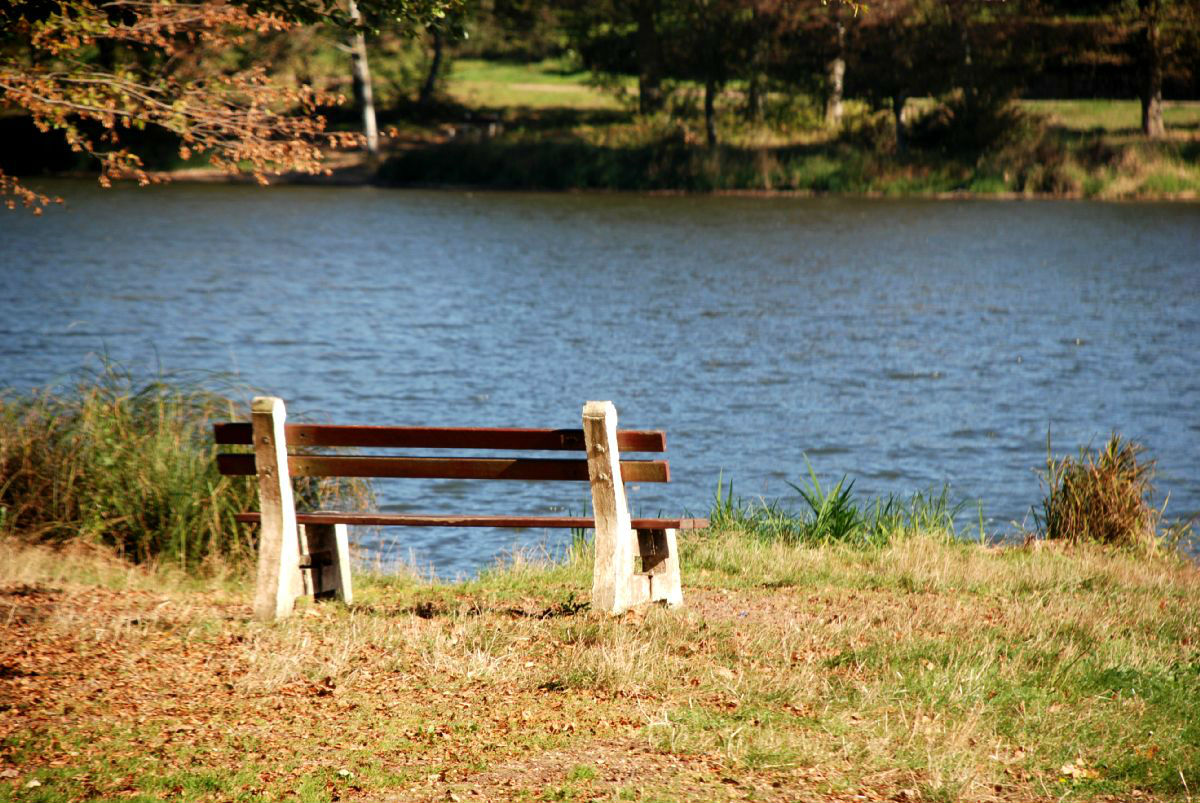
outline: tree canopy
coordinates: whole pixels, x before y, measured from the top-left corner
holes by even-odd
[[[242,2],[206,2],[183,0],[35,0],[6,6],[0,14],[0,98],[4,105],[26,111],[41,132],[59,131],[72,150],[90,155],[98,162],[102,185],[118,177],[132,177],[144,184],[154,180],[129,142],[129,133],[155,127],[177,136],[181,158],[202,153],[214,167],[231,172],[249,172],[264,182],[268,174],[282,171],[321,172],[321,145],[353,145],[358,135],[330,132],[319,109],[342,99],[303,84],[276,81],[265,64],[256,62],[250,42],[286,33],[299,25],[320,23],[345,27],[353,24],[345,6],[320,0],[246,0]],[[385,23],[415,28],[443,15],[451,0],[376,0],[362,3],[362,25],[375,26]],[[0,173],[0,191],[10,208],[21,202],[37,211],[52,199],[29,189],[13,176]]]

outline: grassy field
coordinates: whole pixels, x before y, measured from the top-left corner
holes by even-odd
[[[522,107],[533,109],[571,108],[575,109],[616,110],[629,108],[618,100],[615,86],[636,97],[636,81],[631,75],[616,79],[613,87],[600,87],[588,72],[576,69],[565,61],[553,59],[529,64],[469,59],[455,60],[445,86],[450,97],[466,106],[499,108]],[[1072,132],[1136,133],[1140,127],[1140,103],[1136,100],[1106,99],[1022,100],[1019,105],[1025,110],[1046,117],[1050,123]],[[1200,101],[1166,101],[1164,113],[1165,123],[1177,133],[1200,133]],[[914,98],[909,103],[915,109],[927,108],[933,102],[927,98]],[[735,86],[724,94],[732,103],[741,99],[740,89]]]
[[[438,102],[421,108],[409,97],[415,69],[410,52],[382,49],[373,59],[386,102],[379,111],[383,127],[395,135],[384,144],[384,163],[378,171],[358,153],[329,153],[330,176],[319,181],[410,186],[464,186],[501,189],[830,194],[886,196],[1135,199],[1200,199],[1200,101],[1167,101],[1167,137],[1150,142],[1139,134],[1140,106],[1135,100],[1035,100],[1018,102],[992,120],[965,122],[951,102],[941,106],[931,98],[910,98],[905,115],[906,148],[900,148],[890,111],[873,110],[860,100],[847,100],[843,127],[826,129],[820,98],[769,94],[760,122],[745,119],[745,87],[731,82],[716,100],[717,148],[707,148],[701,87],[685,82],[673,85],[667,110],[653,116],[636,115],[636,80],[629,75],[598,81],[563,58],[530,63],[451,58]],[[229,179],[196,154],[188,164],[179,160],[177,147],[162,137],[143,143],[148,164],[175,177],[200,181]],[[327,82],[346,73],[342,62],[324,51],[315,68]],[[350,108],[329,113],[334,128],[357,131],[360,119]],[[79,160],[64,155],[47,159],[47,170],[66,170]]]
[[[503,189],[832,194],[884,196],[1135,199],[1200,199],[1200,101],[1166,101],[1167,137],[1149,142],[1139,134],[1140,106],[1136,100],[1023,100],[989,120],[965,122],[952,100],[942,105],[931,98],[910,98],[906,110],[906,148],[899,147],[890,111],[873,110],[860,99],[848,99],[843,127],[827,129],[819,96],[767,94],[761,121],[745,119],[745,85],[729,83],[716,99],[717,148],[707,148],[701,87],[687,81],[670,85],[668,109],[651,117],[636,114],[636,79],[621,75],[599,81],[566,58],[529,63],[451,57],[436,103],[416,106],[412,90],[425,68],[410,47],[380,47],[373,56],[382,127],[395,135],[384,144],[385,163],[379,171],[358,152],[329,153],[330,183],[470,187]],[[197,153],[184,163],[172,137],[146,133],[138,148],[153,170],[195,181],[230,181]],[[344,53],[325,46],[307,65],[318,84],[341,87],[349,74]],[[87,170],[91,163],[49,144],[31,162],[49,172]],[[350,107],[327,111],[334,129],[359,130],[360,118]],[[7,120],[0,133],[20,146],[35,133],[26,121]]]
[[[1134,134],[1140,131],[1141,119],[1141,108],[1138,100],[1030,100],[1022,101],[1022,106],[1031,111],[1047,116],[1052,123],[1071,131],[1083,132],[1094,131]],[[1200,101],[1169,101],[1165,103],[1164,118],[1166,125],[1178,134],[1188,132],[1194,135],[1200,131]]]
[[[611,110],[628,108],[617,100],[616,86],[636,97],[636,81],[633,76],[619,77],[608,87],[598,86],[589,72],[577,69],[564,60],[553,59],[532,63],[500,62],[477,59],[454,60],[445,90],[454,100],[469,106],[544,109],[560,107]],[[1102,131],[1110,133],[1135,133],[1140,127],[1140,103],[1136,100],[1112,99],[1020,100],[1021,108],[1046,117],[1053,124],[1074,132]],[[1166,124],[1178,132],[1200,132],[1200,101],[1166,101],[1164,113]],[[912,108],[919,109],[931,105],[929,98],[915,98],[909,101]],[[741,89],[735,85],[724,94],[731,101],[741,100]]]
[[[601,110],[618,110],[624,108],[613,92],[603,90],[594,84],[588,72],[575,70],[558,59],[529,64],[460,59],[454,61],[446,88],[447,94],[455,101],[469,107],[503,108],[522,107],[533,109],[561,108]],[[636,89],[636,81],[627,78],[622,84]]]
[[[250,621],[249,593],[238,585],[202,583],[173,570],[132,568],[100,553],[0,543],[0,800],[513,800],[517,801],[852,800],[953,801],[1188,800],[1200,785],[1200,571],[1173,558],[1061,545],[997,549],[917,535],[874,548],[792,546],[728,531],[683,541],[686,608],[648,608],[610,619],[586,609],[591,564],[585,549],[558,565],[519,560],[462,585],[435,585],[409,576],[358,576],[356,606],[310,605],[275,626]]]

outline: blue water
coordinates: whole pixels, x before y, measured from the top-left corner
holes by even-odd
[[[6,387],[21,389],[69,381],[101,352],[137,374],[190,373],[218,385],[227,374],[253,391],[283,396],[293,417],[341,423],[572,427],[588,399],[612,399],[624,427],[667,429],[673,483],[629,489],[639,513],[706,513],[721,476],[741,495],[800,503],[788,483],[806,477],[805,456],[826,482],[848,474],[862,496],[950,487],[955,499],[982,500],[986,530],[1004,536],[1031,525],[1049,431],[1057,455],[1120,433],[1141,441],[1158,461],[1160,499],[1169,493],[1168,517],[1195,516],[1200,505],[1200,204],[912,201],[393,191],[362,188],[180,186],[102,191],[87,183],[61,182],[51,188],[70,202],[39,219],[19,212],[0,215],[0,372]],[[434,512],[540,513],[585,507],[587,485],[394,481],[377,486],[384,509]],[[565,532],[395,529],[358,534],[364,547],[410,558],[445,575],[470,573],[513,547],[562,545]]]

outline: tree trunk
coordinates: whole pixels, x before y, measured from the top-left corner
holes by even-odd
[[[751,12],[751,23],[749,28],[752,39],[750,43],[750,55],[748,67],[747,95],[745,113],[746,119],[753,123],[760,123],[763,118],[764,97],[766,90],[767,72],[764,21],[752,7]]]
[[[892,109],[895,121],[896,147],[897,154],[905,154],[907,146],[903,121],[903,113],[907,98],[905,94],[898,92],[892,99]]]
[[[844,57],[845,35],[845,27],[840,18],[835,18],[836,54],[827,64],[827,71],[828,93],[826,100],[825,121],[827,127],[833,129],[840,127],[843,114],[844,80],[846,65]],[[831,3],[831,7],[835,7],[837,3]],[[835,9],[834,14],[840,13]]]
[[[444,44],[444,38],[441,29],[434,26],[431,30],[433,41],[433,55],[427,75],[419,93],[418,104],[422,106],[428,106],[433,99],[439,74],[443,60]]]
[[[756,69],[751,71],[748,82],[746,117],[750,122],[761,122],[763,115],[763,95],[762,86],[764,75]]]
[[[969,22],[964,13],[956,22],[962,55],[964,107],[968,119],[974,121],[978,119],[980,108],[980,94],[974,62],[970,32]]]
[[[717,82],[711,77],[707,77],[705,85],[704,107],[705,117],[706,139],[708,147],[713,149],[717,144],[717,137],[715,127],[715,97],[717,90]]]
[[[1142,0],[1140,4],[1145,22],[1144,47],[1144,72],[1141,89],[1142,129],[1145,136],[1152,139],[1160,138],[1165,135],[1162,92],[1163,74],[1157,0]]]
[[[367,56],[365,37],[360,12],[355,0],[348,0],[348,11],[355,28],[354,34],[350,43],[353,73],[353,88],[355,100],[362,112],[364,133],[366,140],[366,149],[369,159],[373,161],[378,158],[379,142],[373,96],[373,91]]]
[[[635,10],[637,21],[636,47],[637,51],[639,94],[639,113],[644,114],[651,114],[660,110],[664,103],[662,88],[661,48],[655,22],[654,12],[658,4],[652,0],[638,0]]]

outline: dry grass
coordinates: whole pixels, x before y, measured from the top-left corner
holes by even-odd
[[[0,591],[0,800],[132,799],[677,800],[1182,800],[1200,775],[1200,574],[1189,564],[1060,541],[1002,550],[915,536],[875,549],[788,546],[727,532],[685,541],[685,609],[645,608],[615,619],[587,612],[576,600],[588,583],[586,553],[563,564],[528,561],[460,586],[431,585],[409,576],[357,577],[359,606],[305,605],[289,621],[266,626],[251,621],[247,594],[210,587],[180,591],[145,571],[82,556],[56,564],[9,543]]]

